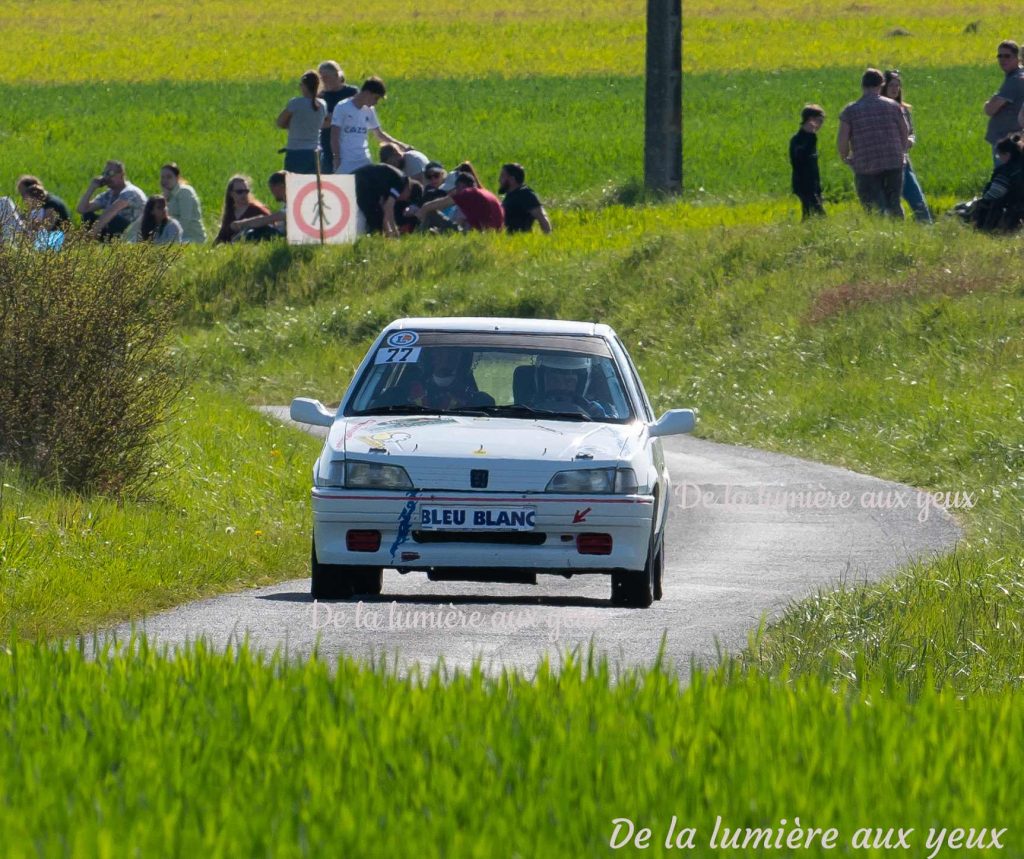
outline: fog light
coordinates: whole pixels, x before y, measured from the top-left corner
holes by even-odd
[[[584,555],[610,555],[612,551],[613,541],[610,534],[596,533],[583,533],[576,536],[576,545],[578,553]]]
[[[377,530],[349,530],[346,535],[346,546],[349,551],[358,552],[375,552],[379,550],[381,539],[381,532]]]

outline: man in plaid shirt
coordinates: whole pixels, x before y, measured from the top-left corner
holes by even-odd
[[[900,200],[902,189],[905,157],[908,147],[909,129],[901,107],[896,101],[880,95],[885,79],[880,71],[869,68],[862,77],[863,95],[858,101],[848,104],[841,113],[837,144],[841,159],[853,169],[857,194],[865,209],[903,219],[903,212]]]

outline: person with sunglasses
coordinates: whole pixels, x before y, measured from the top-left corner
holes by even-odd
[[[1014,40],[1003,40],[997,48],[997,61],[1004,74],[1004,79],[997,93],[985,102],[984,111],[989,118],[985,139],[993,148],[993,161],[998,166],[999,160],[995,152],[995,145],[1006,136],[1021,130],[1020,114],[1024,108],[1024,70],[1021,66],[1019,45]]]
[[[270,214],[269,209],[252,195],[252,181],[248,176],[237,174],[229,180],[226,190],[220,230],[214,241],[215,244],[234,241],[239,232],[237,224],[247,219]]]

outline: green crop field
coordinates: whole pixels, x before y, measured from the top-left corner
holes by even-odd
[[[156,191],[159,164],[175,159],[200,191],[211,224],[220,210],[227,177],[240,170],[261,179],[280,166],[284,134],[272,124],[305,69],[330,55],[340,61],[353,82],[375,72],[387,79],[391,93],[380,114],[385,128],[449,165],[469,157],[493,185],[500,163],[515,159],[527,165],[533,185],[550,201],[563,206],[601,200],[600,190],[631,188],[641,176],[644,5],[637,2],[554,6],[530,2],[504,8],[446,3],[421,11],[392,1],[346,12],[335,22],[305,16],[301,4],[203,3],[156,11],[125,2],[0,3],[0,25],[18,49],[0,71],[0,187],[9,188],[18,174],[32,171],[72,203],[108,157],[120,158],[143,189]],[[945,198],[970,196],[989,172],[981,104],[1000,83],[993,57],[1004,17],[976,4],[904,4],[898,10],[871,4],[771,2],[753,4],[686,4],[684,32],[685,185],[690,199],[733,202],[787,195],[786,143],[805,101],[821,102],[833,120],[823,129],[823,170],[828,198],[851,198],[852,178],[834,155],[835,116],[857,93],[859,74],[866,64],[901,67],[920,142],[913,156],[926,193]]]
[[[0,470],[0,688],[0,851],[5,856],[199,856],[406,855],[559,857],[608,855],[613,817],[628,817],[663,837],[673,814],[700,833],[692,855],[703,855],[717,814],[728,827],[835,826],[847,842],[858,827],[914,827],[910,855],[930,856],[929,828],[1008,829],[991,855],[1022,856],[1020,688],[1024,679],[1024,300],[1020,238],[979,236],[944,218],[932,228],[875,221],[855,209],[850,175],[833,153],[836,118],[867,65],[901,67],[920,142],[912,154],[925,191],[939,209],[978,190],[990,167],[981,103],[999,86],[994,47],[1016,21],[1013,7],[913,0],[897,6],[845,0],[696,0],[684,3],[685,199],[641,204],[644,3],[405,4],[389,0],[332,12],[295,3],[209,2],[162,7],[117,1],[0,2],[0,27],[11,50],[0,70],[0,196],[29,171],[72,204],[106,158],[121,158],[142,188],[155,192],[158,165],[175,159],[203,196],[208,224],[217,220],[226,178],[239,169],[261,180],[280,165],[274,120],[304,69],[334,57],[353,80],[379,73],[389,84],[383,127],[448,164],[469,157],[492,186],[503,160],[521,160],[553,213],[554,235],[418,237],[324,249],[278,245],[186,249],[170,274],[185,307],[171,347],[196,374],[166,455],[170,466],[142,500],[64,495],[1,463]],[[621,675],[582,656],[560,675],[395,677],[383,668],[210,652],[202,643],[169,658],[146,647],[87,659],[91,631],[187,600],[308,573],[308,471],[319,442],[265,421],[250,406],[308,394],[336,402],[370,339],[386,321],[407,313],[594,318],[614,324],[631,351],[657,407],[697,405],[700,436],[812,457],[932,490],[974,492],[978,506],[960,515],[967,535],[951,556],[904,568],[874,587],[845,585],[794,605],[743,652],[681,691],[670,665]],[[807,100],[826,106],[821,158],[830,218],[800,226],[789,185],[786,143]]]

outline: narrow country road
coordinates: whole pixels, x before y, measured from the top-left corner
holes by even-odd
[[[279,646],[294,655],[308,654],[318,644],[320,653],[332,661],[339,653],[364,658],[385,655],[404,669],[414,662],[429,668],[442,658],[449,668],[468,667],[477,656],[489,672],[508,666],[531,671],[545,651],[557,661],[559,651],[590,645],[620,666],[648,663],[654,658],[664,634],[668,656],[684,676],[693,657],[698,663],[714,662],[717,648],[737,652],[764,615],[771,619],[792,602],[838,582],[876,580],[911,560],[949,551],[961,533],[951,516],[939,508],[920,506],[923,496],[910,487],[787,456],[684,437],[665,439],[666,455],[676,495],[668,523],[664,599],[647,610],[611,607],[607,577],[541,577],[537,586],[427,581],[425,574],[386,571],[382,596],[357,602],[312,603],[308,577],[202,601],[149,617],[137,625],[158,641],[174,645],[203,635],[219,646],[246,633],[255,647],[271,650]],[[267,407],[268,418],[288,422],[287,408]],[[305,573],[308,558],[295,558],[295,571]]]

